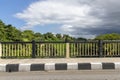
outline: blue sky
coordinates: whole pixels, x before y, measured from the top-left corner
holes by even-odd
[[[15,16],[16,13],[21,12],[25,9],[31,4],[37,1],[41,1],[39,0],[0,0],[0,11],[1,9],[0,15],[0,19],[6,24],[11,24],[17,28],[18,29],[20,29],[23,25],[24,27],[25,21],[17,18]],[[40,25],[40,27],[36,26],[33,28],[31,29],[35,32],[45,33],[48,32],[52,32],[55,33],[53,32],[57,33],[58,32],[59,34],[59,31],[56,30],[59,28],[56,28],[57,24],[50,24],[52,25],[48,24],[50,25]]]
[[[7,24],[11,24],[17,27],[23,26],[21,25],[25,22],[21,20],[14,17],[14,13],[15,15],[16,13],[21,11],[26,8],[27,8],[27,6],[31,3],[35,1],[36,0],[0,0],[0,11],[1,9],[0,14],[0,19]]]
[[[120,7],[120,0],[105,0],[107,1],[99,0],[0,0],[0,18],[3,22],[7,24],[11,24],[17,28],[23,30],[30,29],[36,32],[44,33],[48,32],[57,33],[68,34],[72,36],[79,37],[91,38],[96,36],[97,35],[109,33],[120,33],[120,18],[117,16],[120,16],[120,10],[117,8]]]

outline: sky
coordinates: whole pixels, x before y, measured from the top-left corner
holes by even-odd
[[[68,34],[72,36],[77,37],[93,38],[98,35],[102,34],[113,33],[120,33],[120,0],[0,0],[0,18],[3,22],[7,24],[11,24],[17,28],[21,30],[24,30],[29,29],[34,31],[35,32],[45,33],[48,32],[66,34]]]

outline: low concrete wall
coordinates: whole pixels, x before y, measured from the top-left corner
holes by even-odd
[[[59,70],[120,70],[120,63],[116,62],[117,63],[47,63],[33,64],[0,64],[0,72],[20,72],[18,71],[22,72],[24,72],[28,71],[26,72],[31,71],[44,71]]]

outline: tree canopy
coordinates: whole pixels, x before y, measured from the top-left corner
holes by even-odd
[[[10,25],[6,25],[6,24],[1,21],[3,20],[0,20],[0,41],[33,41],[31,40],[40,41],[65,41],[65,39],[70,40],[68,41],[72,41],[76,39],[77,38],[72,37],[68,35],[64,34],[63,35],[58,33],[59,34],[54,34],[50,32],[44,33],[46,34],[42,34],[38,32],[36,32],[36,33],[31,30],[27,30],[21,31],[15,27],[9,24]]]
[[[120,34],[116,33],[112,33],[110,34],[106,34],[100,35],[95,38],[97,40],[120,40]]]
[[[69,36],[70,35],[64,34],[58,34],[60,33],[54,34],[50,32],[44,33],[46,34],[42,34],[38,32],[36,32],[36,33],[31,30],[27,30],[21,31],[15,27],[9,24],[10,25],[6,25],[3,21],[2,23],[2,20],[0,20],[0,41],[33,41],[31,40],[40,41],[66,41],[64,40],[71,41],[76,41],[83,40],[87,40],[87,39],[80,37],[77,38]],[[95,37],[95,40],[120,40],[120,34],[114,33],[110,33],[112,34],[103,34]]]

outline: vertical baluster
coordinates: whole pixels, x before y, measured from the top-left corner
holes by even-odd
[[[120,43],[118,43],[118,53],[120,57]]]
[[[92,56],[94,52],[93,51],[94,48],[92,47],[94,46],[92,41],[91,44],[91,53],[90,53]]]
[[[90,54],[93,54],[93,45],[94,44],[90,43]]]
[[[54,55],[54,45],[55,44],[51,43],[51,49],[50,53],[52,57],[56,57]]]
[[[95,54],[94,52],[95,55],[93,56],[98,56],[97,49],[96,42],[95,44]]]
[[[3,44],[3,48],[4,56],[6,57],[5,45],[6,44]]]
[[[20,44],[18,42],[17,47],[17,56],[21,57],[19,55],[19,50],[20,52],[19,47]]]
[[[47,56],[46,53],[46,44],[45,42],[45,48],[44,52],[45,54],[45,58]]]
[[[82,56],[82,48],[81,43],[79,43],[80,45],[80,56]]]
[[[86,50],[87,54],[89,54],[90,56],[89,49],[89,44],[91,43],[87,43],[86,46]]]
[[[94,43],[92,41],[92,54],[90,55],[94,55]]]
[[[97,51],[96,50],[97,50],[96,46],[97,48],[96,43],[95,41],[95,50],[94,56],[98,56]]]
[[[61,53],[61,47],[62,43],[59,44],[59,50],[58,48],[60,56],[64,57],[63,56]]]
[[[94,56],[97,56],[96,49],[96,43],[94,43]]]
[[[22,46],[24,45],[21,43],[21,51],[20,56],[22,56],[23,52]]]
[[[117,49],[116,51],[117,47],[117,45],[118,44],[114,43],[114,56],[116,56],[116,55]]]
[[[115,43],[113,43],[113,51],[111,52],[113,52],[111,56],[114,56],[115,54]]]
[[[115,56],[119,56],[119,43],[117,41],[117,55]]]
[[[44,58],[45,54],[45,44],[42,44],[42,55]]]
[[[108,56],[111,56],[113,49],[113,43],[110,43],[110,47]]]
[[[51,48],[50,44],[52,43],[48,43],[48,56],[51,57],[52,57],[50,54],[51,51],[50,46]]]
[[[80,55],[79,52],[79,43],[77,43],[76,50],[76,55],[79,56]]]
[[[55,43],[55,50],[54,48],[55,52],[55,57],[56,57],[58,52],[57,51],[57,43]],[[60,57],[60,54],[57,55]]]
[[[74,55],[77,56],[77,50],[76,52],[77,44],[77,43],[74,44],[73,42],[74,48]]]
[[[12,53],[9,51],[11,51],[10,48],[10,44],[8,44],[8,54]]]
[[[74,44],[72,43],[70,43],[70,52],[71,56],[74,56]]]
[[[69,57],[73,56],[73,54],[71,52],[71,48],[72,46],[70,42],[69,44]]]
[[[40,57],[42,57],[42,44],[40,42]]]
[[[35,55],[39,57],[40,55],[40,46],[39,48],[40,44],[38,43],[36,43],[37,47],[36,45],[36,54],[38,55]]]
[[[27,49],[27,44],[25,42],[25,51],[24,56],[27,57],[29,55]]]
[[[10,56],[14,56],[14,46],[13,48],[14,44],[11,44],[12,52],[10,55]]]
[[[5,48],[6,56],[8,56],[7,49],[7,45],[6,43]]]
[[[45,56],[45,43],[42,45],[44,45],[43,48],[43,56]]]
[[[15,57],[17,56],[16,49],[17,51],[16,46],[17,48],[17,42],[15,45]]]
[[[82,56],[85,56],[83,52],[83,43],[81,43],[81,48]]]

